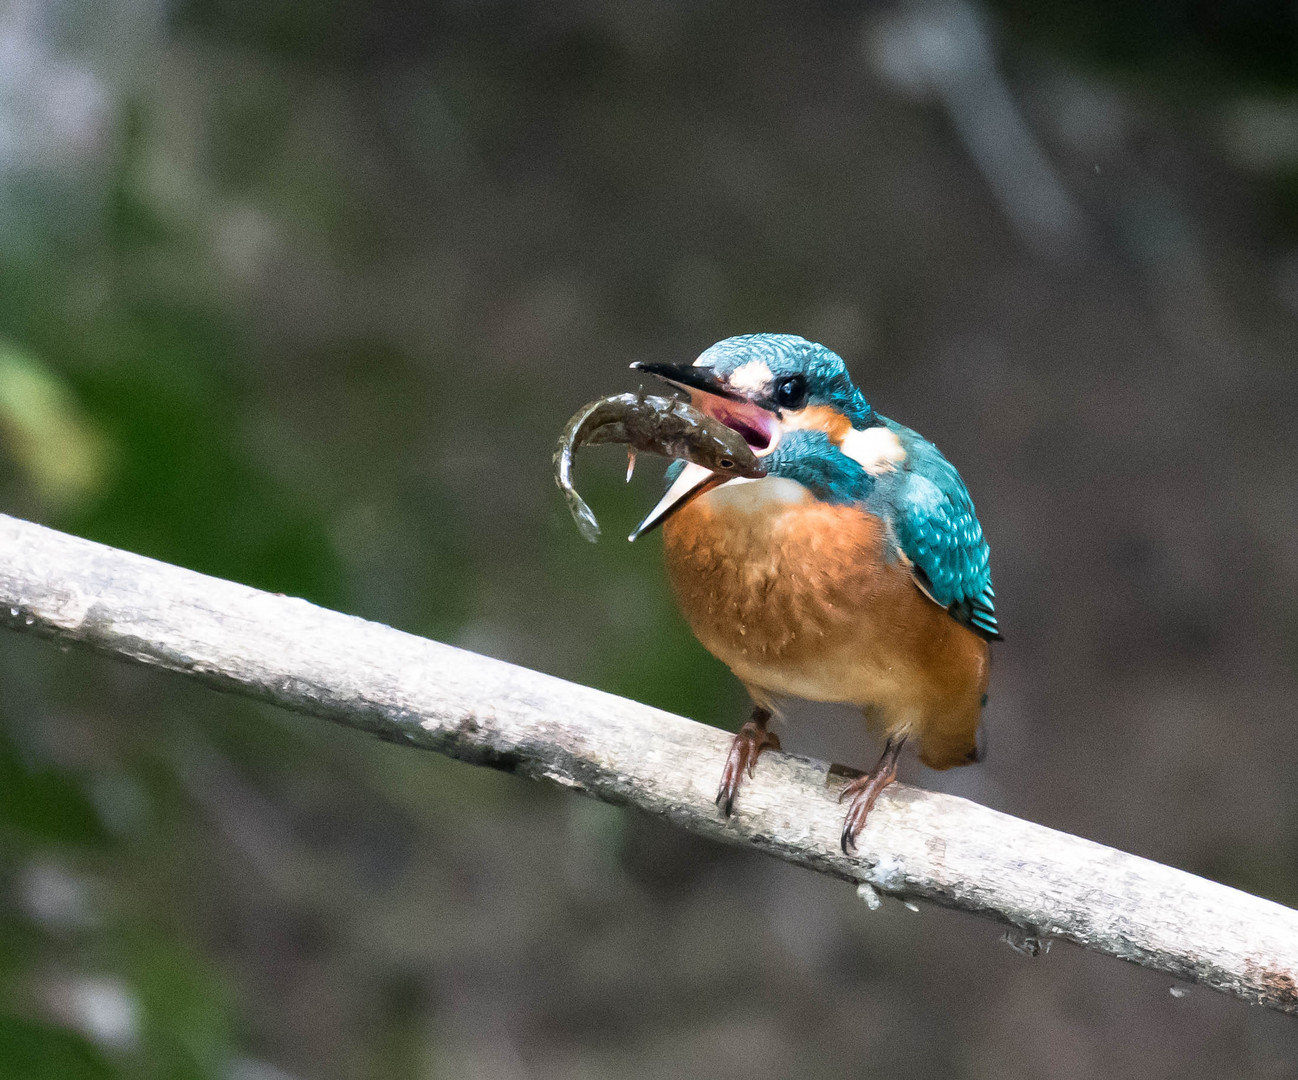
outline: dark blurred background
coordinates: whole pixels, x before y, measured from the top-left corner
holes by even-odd
[[[0,505],[6,511],[179,564],[311,600],[732,727],[745,717],[741,689],[691,638],[672,609],[653,540],[619,541],[658,493],[651,468],[624,489],[620,454],[592,449],[579,463],[581,485],[607,528],[597,548],[580,540],[549,478],[551,443],[574,407],[632,386],[631,359],[687,360],[724,335],[761,330],[803,333],[842,352],[874,406],[934,438],[965,474],[990,539],[1006,643],[996,651],[985,764],[941,776],[909,764],[906,778],[1298,905],[1298,439],[1298,7],[1290,0],[849,4],[228,0],[0,0]],[[313,1078],[1284,1077],[1298,1075],[1296,1021],[1064,946],[1034,960],[1017,954],[992,924],[934,909],[869,911],[844,884],[689,837],[647,818],[223,696],[166,677],[10,635],[0,654],[0,1071],[6,1077],[292,1080]],[[800,709],[784,746],[863,767],[876,756],[849,712]]]

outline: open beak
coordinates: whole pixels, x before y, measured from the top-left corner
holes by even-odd
[[[685,468],[656,505],[627,538],[633,542],[641,536],[652,531],[695,498],[727,481],[729,478],[713,472],[705,467],[692,463],[687,463]]]
[[[759,458],[773,449],[778,436],[778,416],[754,404],[722,382],[711,368],[705,366],[647,363],[631,363],[633,369],[652,374],[688,391],[693,406],[742,434]],[[700,465],[689,463],[661,499],[628,538],[632,541],[656,528],[698,496],[726,482],[736,482],[736,478],[720,475]]]

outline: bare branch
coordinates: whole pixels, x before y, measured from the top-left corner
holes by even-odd
[[[843,809],[835,801],[845,779],[820,762],[768,751],[729,820],[722,820],[712,803],[729,736],[724,732],[614,696],[282,596],[269,594],[0,516],[0,620],[11,627],[186,675],[216,687],[358,728],[383,738],[540,779],[667,818],[689,831],[752,848],[867,888],[906,899],[921,899],[1001,920],[1029,940],[1059,938],[1289,1013],[1298,1015],[1298,913],[1270,901],[952,797],[895,784],[883,794],[860,841],[861,856],[849,859],[837,847]]]

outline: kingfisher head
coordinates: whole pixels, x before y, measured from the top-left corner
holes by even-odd
[[[758,456],[769,459],[769,474],[793,476],[811,466],[831,465],[840,452],[854,458],[853,445],[862,442],[859,435],[881,423],[851,379],[843,360],[832,349],[792,334],[754,334],[727,338],[704,351],[693,364],[634,363],[631,367],[657,376],[689,392],[692,406],[741,433]],[[686,468],[632,537],[652,529],[693,498],[724,480],[695,465]],[[845,459],[844,466],[862,469]]]
[[[758,456],[773,453],[782,431],[819,427],[836,433],[849,428],[865,428],[873,422],[872,409],[852,382],[843,359],[827,347],[792,334],[753,334],[728,338],[706,349],[692,365],[636,363],[631,367],[660,377],[690,392],[692,406],[743,433]]]

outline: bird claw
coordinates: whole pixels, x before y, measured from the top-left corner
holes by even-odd
[[[724,777],[716,797],[715,803],[721,811],[723,817],[728,818],[733,814],[734,801],[737,795],[737,789],[729,785]]]
[[[897,762],[904,739],[889,740],[879,761],[871,771],[847,784],[839,795],[839,803],[851,799],[840,836],[840,845],[845,855],[853,855],[857,849],[857,840],[864,828],[869,814],[881,792],[896,779]]]
[[[873,805],[877,792],[874,797],[854,797],[846,815],[840,837],[840,845],[844,854],[851,855],[857,851],[857,839],[864,828],[869,812]]]
[[[730,748],[715,802],[721,810],[724,817],[730,817],[745,773],[751,778],[755,773],[756,764],[761,753],[767,749],[780,750],[780,741],[777,735],[766,730],[765,726],[754,721],[748,721],[735,736]]]

